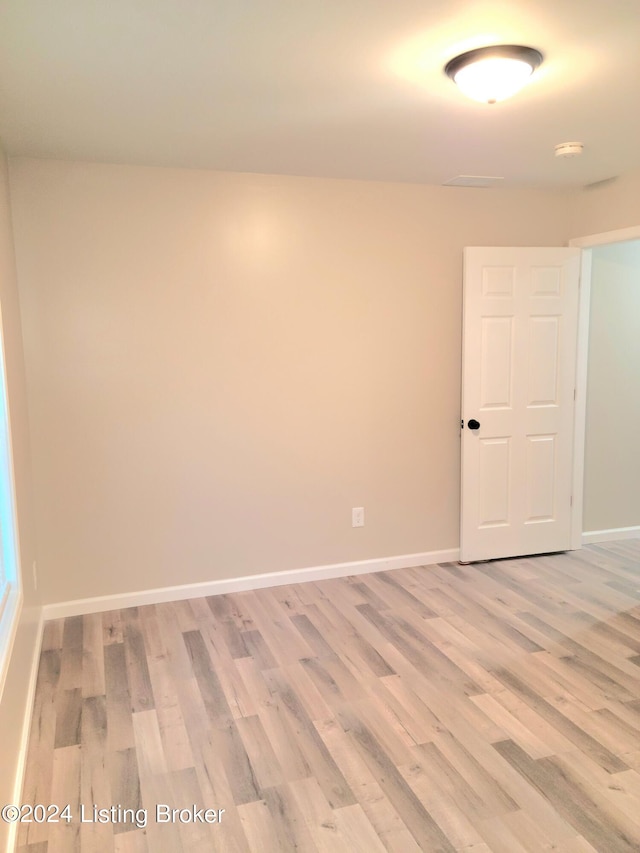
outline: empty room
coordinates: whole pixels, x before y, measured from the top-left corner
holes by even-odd
[[[640,11],[636,0],[424,0],[316,2],[4,0],[0,7],[0,846],[10,853],[419,853],[633,853],[640,850],[640,196]]]

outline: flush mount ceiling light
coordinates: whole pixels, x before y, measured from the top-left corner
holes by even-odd
[[[535,69],[539,67],[543,58],[541,53],[533,48],[515,45],[498,45],[469,51],[450,60],[445,67],[445,72],[458,86],[464,94],[475,100],[491,104],[505,99],[513,95],[523,87]]]

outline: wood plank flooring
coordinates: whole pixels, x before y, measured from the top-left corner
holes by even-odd
[[[640,539],[558,555],[469,565],[445,564],[163,604],[49,622],[45,630],[22,802],[71,806],[71,822],[20,824],[19,853],[157,853],[186,851],[340,853],[520,853],[538,851],[629,853],[640,851]],[[166,823],[156,820],[156,804],[192,811]],[[210,809],[207,822],[193,819],[193,809]],[[98,809],[112,809],[102,822]]]

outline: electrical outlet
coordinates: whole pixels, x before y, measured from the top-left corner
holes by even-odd
[[[33,577],[34,589],[37,590],[38,585],[37,568],[37,564],[35,560],[34,559],[32,567]]]
[[[364,507],[356,507],[352,509],[352,527],[363,527],[365,523],[364,514]]]

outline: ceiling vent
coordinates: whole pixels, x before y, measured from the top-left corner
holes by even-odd
[[[442,183],[445,186],[470,187],[479,188],[484,188],[497,185],[504,180],[503,177],[489,176],[465,175],[460,175]]]

